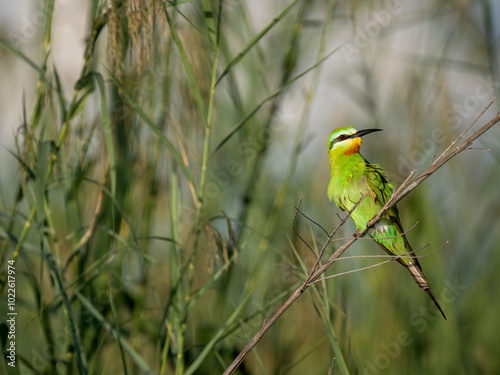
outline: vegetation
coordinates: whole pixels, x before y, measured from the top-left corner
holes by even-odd
[[[370,162],[381,164],[398,186],[413,169],[425,169],[500,91],[497,11],[486,1],[412,3],[408,1],[221,1],[95,0],[84,6],[61,0],[33,1],[34,13],[18,20],[23,26],[0,31],[1,81],[23,93],[14,99],[4,88],[0,110],[16,122],[2,125],[2,146],[0,178],[1,342],[5,354],[0,365],[8,374],[222,374],[262,325],[306,278],[316,260],[308,245],[317,253],[327,237],[316,222],[330,233],[340,221],[336,207],[325,197],[329,179],[327,137],[334,127],[353,125],[358,129],[380,127],[385,131],[366,139],[362,153]],[[246,374],[327,374],[335,358],[334,374],[494,374],[500,370],[497,318],[500,308],[496,270],[500,265],[499,194],[500,129],[496,126],[474,144],[489,151],[474,150],[458,155],[397,205],[406,229],[418,223],[407,235],[415,249],[431,244],[417,254],[430,254],[449,241],[442,251],[421,259],[424,271],[449,320],[444,321],[427,297],[396,262],[319,282],[307,290],[266,334],[235,373]],[[327,273],[332,275],[377,264],[381,251],[371,240],[357,241],[343,256],[365,255],[335,262]],[[8,268],[15,264],[16,367],[8,366]],[[81,54],[59,49],[63,38],[85,16]],[[348,221],[325,252],[332,254],[355,229]],[[489,121],[500,106],[495,102],[479,121],[479,126]],[[69,66],[63,58],[78,56],[78,64]],[[291,227],[301,196],[301,212]]]

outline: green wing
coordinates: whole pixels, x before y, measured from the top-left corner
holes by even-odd
[[[372,192],[375,193],[374,199],[378,201],[382,207],[385,205],[392,195],[393,191],[393,186],[386,173],[382,169],[381,167],[375,164],[371,164],[367,162],[366,168],[367,172],[367,182]],[[386,214],[388,219],[393,223],[399,235],[405,232],[402,226],[397,207],[393,206]],[[417,258],[413,258],[411,262],[407,259],[403,259],[399,258],[398,262],[406,266],[411,263],[415,263],[420,270],[421,268]],[[413,251],[404,233],[401,237],[402,237],[406,248],[406,252],[410,253]],[[395,253],[392,251],[382,244],[378,242],[378,243],[388,254]]]
[[[393,191],[393,186],[385,172],[377,165],[370,164],[366,161],[366,180],[372,193],[372,198],[379,203],[381,209],[385,205],[392,195]],[[396,255],[402,255],[405,251],[414,255],[411,247],[404,233],[397,208],[394,206],[385,214],[385,218],[391,222],[395,230],[400,234],[404,244],[403,250],[401,241],[397,238],[392,241],[382,240],[375,240],[380,247],[389,254]],[[430,288],[430,286],[423,272],[420,264],[417,258],[397,258],[396,260],[401,264],[406,267],[412,277],[419,287],[423,289],[429,296],[435,304],[445,319],[446,317]]]
[[[371,190],[376,194],[376,198],[380,203],[383,207],[385,205],[392,195],[393,191],[393,186],[387,175],[380,166],[366,162],[366,169],[367,181]]]

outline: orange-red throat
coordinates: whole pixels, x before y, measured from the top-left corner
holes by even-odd
[[[345,155],[351,155],[359,152],[360,148],[362,144],[362,140],[359,136],[358,138],[354,138],[350,140],[349,141],[349,147],[344,154]]]

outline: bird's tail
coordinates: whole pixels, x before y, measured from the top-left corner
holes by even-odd
[[[410,264],[406,265],[407,268],[413,278],[419,287],[424,290],[427,294],[432,300],[446,321],[446,317],[436,298],[430,288],[429,282],[427,280],[421,269],[419,263],[411,261]]]

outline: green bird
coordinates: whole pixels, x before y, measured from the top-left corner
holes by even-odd
[[[359,230],[364,230],[368,221],[380,211],[393,194],[393,186],[387,175],[380,166],[370,163],[360,155],[359,151],[362,143],[361,137],[382,129],[369,129],[357,131],[354,127],[350,126],[336,129],[330,134],[328,144],[331,179],[328,186],[328,198],[336,204],[341,210],[349,212],[364,195],[365,197],[353,211],[351,217]],[[392,256],[403,256],[395,259],[407,269],[419,287],[425,291],[435,304],[445,319],[445,315],[434,295],[418,261],[414,256],[413,251],[404,233],[397,208],[393,205],[367,233],[387,253]]]

